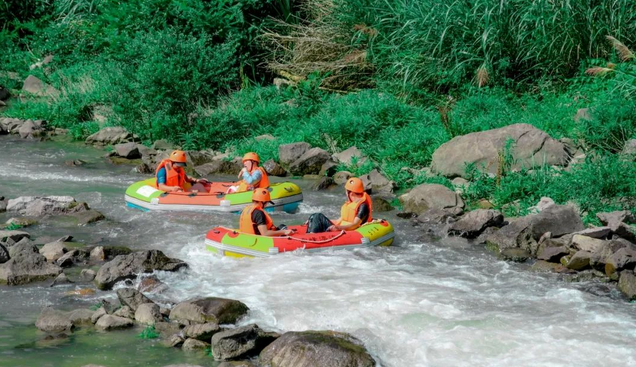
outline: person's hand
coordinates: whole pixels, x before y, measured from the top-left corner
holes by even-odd
[[[210,182],[205,178],[201,178],[197,180],[199,181],[197,182],[201,183],[206,184]]]
[[[327,231],[329,232],[334,231],[338,231],[338,228],[334,225],[330,225],[332,226],[328,227]]]
[[[291,235],[294,231],[289,229],[288,230],[284,230],[283,233],[286,237],[287,236]]]
[[[180,187],[175,186],[173,187],[172,187],[170,191],[173,192],[180,192],[184,190]]]

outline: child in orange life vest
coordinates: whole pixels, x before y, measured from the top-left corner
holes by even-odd
[[[253,190],[257,188],[269,188],[269,181],[268,176],[264,168],[259,167],[260,159],[258,155],[254,152],[250,152],[245,154],[242,160],[244,167],[238,174],[238,178],[242,179],[237,186],[233,186],[228,189],[228,193],[237,192],[243,192]]]
[[[347,231],[358,229],[362,224],[372,221],[372,205],[370,197],[365,192],[363,182],[358,178],[352,177],[345,184],[347,200],[343,205],[341,209],[341,216],[337,220],[331,221],[321,213],[312,214],[307,221],[307,233],[315,233],[346,230]]]
[[[270,192],[266,189],[255,189],[252,194],[252,205],[247,206],[242,212],[239,221],[239,231],[243,233],[274,237],[273,236],[285,235],[288,236],[294,231],[290,230],[280,230],[274,226],[273,222],[270,216],[266,213],[264,209],[267,204],[271,203]]]
[[[184,151],[176,150],[170,154],[169,159],[164,159],[158,166],[155,173],[156,179],[156,187],[160,190],[168,192],[186,191],[186,183],[193,184],[198,184],[190,188],[190,191],[205,191],[203,184],[209,182],[205,179],[199,179],[188,177],[183,168],[186,164],[186,156]]]

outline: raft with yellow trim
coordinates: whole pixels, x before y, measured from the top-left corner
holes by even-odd
[[[226,194],[228,188],[236,184],[232,182],[211,182],[205,185],[207,192],[166,192],[159,190],[155,187],[155,178],[137,182],[128,187],[125,196],[126,203],[130,207],[145,210],[162,210],[185,211],[191,210],[200,211],[216,211],[231,212],[240,211],[251,202],[252,191]],[[302,190],[295,184],[288,182],[271,184],[269,189],[273,204],[268,206],[268,210],[283,210],[287,212],[293,212],[303,200]]]
[[[390,246],[394,239],[394,230],[390,223],[384,220],[376,220],[365,224],[353,231],[348,231],[317,233],[306,234],[306,226],[291,226],[287,228],[296,230],[296,232],[289,236],[271,237],[241,233],[236,230],[223,227],[216,227],[207,233],[205,242],[207,250],[224,256],[239,257],[265,257],[286,252],[301,250],[310,252],[319,251],[331,248],[350,248],[372,246]]]

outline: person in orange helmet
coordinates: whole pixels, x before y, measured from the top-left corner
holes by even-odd
[[[155,172],[156,182],[156,187],[160,190],[168,192],[187,191],[186,183],[193,184],[202,184],[208,181],[205,179],[198,179],[187,176],[183,167],[186,167],[186,155],[184,151],[176,150],[170,154],[169,158],[162,160],[157,167]],[[196,190],[199,191],[205,190],[204,185],[191,186],[190,191]]]
[[[244,208],[240,216],[239,223],[239,231],[243,233],[260,235],[274,237],[272,236],[289,235],[294,231],[286,229],[279,229],[274,225],[270,216],[266,213],[264,209],[267,204],[272,202],[271,201],[269,190],[265,188],[258,188],[253,191],[252,196],[252,204]]]
[[[264,168],[259,166],[260,162],[259,156],[255,152],[250,152],[245,154],[242,160],[244,168],[238,173],[238,178],[243,180],[239,184],[237,191],[242,192],[256,189],[257,188],[269,188],[269,181],[267,173]]]
[[[345,185],[347,200],[341,208],[341,216],[336,220],[329,220],[326,216],[321,213],[315,213],[311,215],[306,223],[308,226],[307,233],[316,233],[332,231],[348,231],[357,229],[363,224],[372,221],[372,204],[371,199],[365,191],[363,182],[359,178],[353,177],[348,179]]]

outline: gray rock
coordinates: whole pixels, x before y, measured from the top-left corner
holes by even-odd
[[[370,189],[372,193],[377,193],[392,194],[396,186],[395,182],[389,180],[376,169],[373,169],[368,175],[363,175],[359,178],[363,181],[366,190]]]
[[[135,319],[135,312],[128,306],[124,306],[114,312],[113,315],[116,316],[126,318],[133,320]]]
[[[570,269],[579,271],[584,270],[590,268],[590,260],[592,256],[592,253],[585,251],[578,251],[573,255],[565,265],[566,267]]]
[[[503,250],[498,254],[498,258],[503,260],[517,262],[522,263],[526,261],[531,258],[531,254],[527,251],[523,249],[519,248],[508,248]]]
[[[447,224],[454,220],[456,217],[462,213],[462,210],[456,207],[443,209],[439,208],[432,208],[425,211],[418,215],[415,221],[417,223],[439,225],[437,224],[443,225]]]
[[[263,135],[256,136],[254,139],[257,141],[273,141],[277,139],[272,135],[270,134],[261,134]]]
[[[0,242],[6,242],[10,240],[12,243],[16,243],[23,239],[23,238],[30,239],[30,234],[26,232],[22,231],[14,230],[0,230]]]
[[[537,240],[546,232],[551,232],[553,237],[558,237],[567,234],[583,230],[585,228],[576,208],[571,205],[553,205],[546,208],[539,213],[533,216],[529,216],[532,218],[532,230],[534,238]]]
[[[625,223],[629,224],[634,223],[634,217],[630,211],[624,210],[625,211],[601,212],[596,214],[597,218],[600,220],[602,224],[609,227],[612,232],[616,232],[621,223]]]
[[[306,152],[311,149],[310,144],[303,142],[296,142],[298,143],[284,144],[279,146],[279,160],[280,164],[284,167],[288,167],[299,158]]]
[[[333,179],[335,184],[340,186],[344,185],[349,178],[353,176],[351,172],[347,171],[338,171],[340,172],[336,172],[333,176]]]
[[[624,156],[633,160],[636,159],[636,139],[631,139],[626,142],[625,143],[623,148],[620,154]]]
[[[457,235],[469,238],[477,238],[487,227],[502,227],[504,220],[503,216],[499,211],[482,209],[478,209],[473,211],[466,213],[455,222],[451,224],[448,230],[449,234]]]
[[[133,326],[133,322],[130,318],[126,318],[113,315],[105,315],[100,317],[95,325],[97,329],[104,330],[110,330],[127,328]]]
[[[105,219],[105,217],[100,211],[92,210],[88,210],[76,212],[69,215],[71,217],[73,217],[78,225],[85,225],[99,221]]]
[[[84,203],[79,203],[75,201],[75,199],[69,196],[49,196],[45,197],[31,196],[25,196],[9,200],[7,207],[7,212],[15,212],[25,216],[36,217],[40,217],[46,215],[57,215],[70,213],[83,210],[88,206]]]
[[[91,261],[96,261],[98,262],[103,261],[106,259],[106,255],[104,249],[104,247],[100,246],[96,246],[96,247],[92,249],[89,256]]]
[[[199,323],[206,323],[227,324],[234,323],[246,314],[249,309],[246,305],[239,301],[229,299],[213,297],[208,297],[179,303],[171,310],[170,319],[184,324]]]
[[[221,361],[244,358],[250,357],[259,353],[268,345],[278,338],[279,334],[265,332],[259,328],[256,324],[249,325],[216,333],[212,338],[212,353],[215,359]]]
[[[538,272],[551,272],[562,273],[573,272],[573,270],[568,269],[560,263],[549,262],[544,260],[538,260],[532,265],[531,270]]]
[[[608,241],[601,240],[577,234],[573,236],[571,244],[575,249],[587,251],[593,253],[600,251],[605,246]]]
[[[50,306],[44,308],[36,321],[35,326],[40,330],[47,333],[61,333],[70,332],[73,328],[73,324],[67,315],[62,312],[55,310]]]
[[[163,318],[160,312],[160,307],[153,303],[143,303],[138,306],[136,310],[134,315],[134,319],[138,322],[144,324],[150,324],[150,325],[154,324],[158,321],[162,321]]]
[[[287,175],[287,173],[284,168],[277,163],[272,159],[269,160],[263,163],[263,167],[268,174],[268,175],[273,176],[283,177]]]
[[[319,176],[323,176],[332,177],[336,172],[338,167],[337,163],[331,160],[329,160],[322,165],[319,174]]]
[[[0,242],[0,264],[2,264],[10,260],[10,254],[6,247],[2,244]]]
[[[614,232],[614,234],[631,242],[636,242],[636,227],[629,225],[625,223],[621,223],[618,227]]]
[[[161,292],[168,287],[162,282],[154,275],[143,277],[140,281],[138,287],[138,291],[146,293],[150,293]]]
[[[598,227],[588,228],[581,231],[575,232],[574,231],[573,235],[579,235],[593,238],[598,239],[604,239],[612,233],[611,228],[607,226],[603,226],[605,227]]]
[[[91,316],[91,322],[94,324],[102,317],[106,315],[107,315],[106,309],[104,307],[100,307],[100,308],[93,312],[93,313]]]
[[[320,172],[322,165],[326,162],[331,158],[330,154],[326,151],[320,148],[312,148],[306,152],[296,160],[289,165],[289,171],[294,175],[318,174]]]
[[[21,126],[18,131],[21,138],[25,139],[29,139],[40,138],[46,134],[46,123],[42,120],[35,120],[37,121],[30,120],[26,120]]]
[[[127,279],[132,279],[136,278],[138,274],[157,270],[170,271],[175,271],[188,266],[187,264],[177,259],[168,258],[160,250],[151,250],[149,251],[141,251],[126,255],[119,255],[102,266],[96,274],[95,283],[99,289],[103,290],[110,289],[116,282]]]
[[[63,256],[67,251],[64,243],[56,242],[51,243],[47,243],[38,251],[50,262],[54,262]]]
[[[190,351],[203,350],[209,347],[210,344],[199,340],[193,339],[186,339],[182,346],[183,351]]]
[[[59,285],[65,285],[73,283],[66,275],[65,273],[60,273],[53,281],[50,285],[50,287],[56,286]]]
[[[215,158],[212,162],[210,162],[194,167],[195,172],[201,176],[205,176],[217,174],[231,174],[236,175],[243,167],[240,161],[232,160],[228,160]]]
[[[472,133],[454,138],[448,142],[443,144],[433,153],[431,166],[432,172],[449,177],[466,177],[466,166],[471,163],[479,170],[493,174],[497,173],[500,153],[504,150],[511,139],[514,143],[510,152],[514,161],[513,169],[517,169],[522,167],[529,168],[542,165],[557,166],[566,166],[569,158],[567,151],[564,145],[544,132],[528,124],[514,124],[502,128]]]
[[[315,191],[321,191],[329,189],[333,187],[334,185],[333,179],[330,177],[322,176],[315,181],[312,186],[312,190]]]
[[[624,270],[634,270],[636,266],[636,250],[630,247],[625,247],[619,249],[613,254],[608,258],[605,267],[605,273],[609,276],[617,272]]]
[[[81,325],[92,325],[92,317],[95,312],[87,309],[77,309],[68,313],[68,317],[71,322],[74,326]]]
[[[188,165],[195,166],[199,166],[214,161],[217,153],[210,151],[199,151],[189,150],[185,151]]]
[[[117,291],[117,295],[122,305],[129,306],[132,311],[136,311],[139,305],[146,303],[153,303],[153,302],[136,289],[132,288],[123,288],[118,290]]]
[[[29,75],[24,81],[22,91],[27,92],[35,96],[40,97],[50,97],[55,98],[59,97],[60,93],[57,89],[45,83],[41,80],[33,75]]]
[[[146,163],[142,162],[133,169],[134,172],[137,173],[146,175],[147,174],[152,174],[154,173],[154,169],[149,165]]]
[[[348,334],[331,331],[305,331],[303,332],[287,332],[263,350],[260,354],[260,363],[267,365],[271,364],[280,367],[316,367],[320,366],[373,367],[377,364],[364,347],[360,341]]]
[[[217,367],[255,367],[255,365],[249,361],[227,361],[219,364]]]
[[[154,325],[155,325],[155,330],[159,333],[164,337],[168,337],[176,334],[180,334],[181,332],[181,327],[178,323],[172,322],[157,321]]]
[[[218,324],[214,323],[206,323],[204,324],[197,324],[186,326],[183,330],[184,336],[187,338],[191,338],[204,341],[209,340],[212,336],[220,331]]]
[[[633,271],[621,271],[618,286],[619,290],[630,300],[636,300],[636,276]]]
[[[45,257],[39,254],[36,246],[29,244],[14,246],[10,251],[11,259],[0,265],[0,282],[9,285],[20,285],[44,280],[55,277],[62,272],[62,268],[56,265],[48,263]]]
[[[184,341],[184,340],[181,336],[177,335],[172,335],[166,339],[164,343],[167,347],[179,347],[183,345]]]
[[[138,144],[133,142],[126,142],[128,143],[115,144],[114,149],[115,153],[120,157],[131,159],[137,159],[141,158],[141,154],[139,150]]]
[[[390,198],[382,196],[374,196],[370,199],[372,199],[372,209],[374,213],[380,213],[387,212],[391,211],[395,209],[392,205],[391,202],[392,201]]]
[[[538,254],[537,258],[540,260],[546,260],[544,261],[559,263],[561,258],[569,254],[569,250],[564,246],[559,246],[555,247],[546,247]]]
[[[352,166],[355,159],[357,167],[363,165],[368,159],[357,147],[353,146],[344,151],[334,154],[333,156],[336,161],[343,164],[347,166]]]
[[[442,185],[436,184],[423,184],[418,186],[417,186],[410,191],[399,198],[403,206],[405,212],[413,213],[418,215],[430,209],[451,209],[455,208],[464,209],[464,202],[455,192]]]
[[[173,150],[173,145],[166,141],[166,140],[161,139],[156,141],[155,141],[152,146],[153,149],[158,150]]]
[[[96,133],[89,136],[86,140],[86,144],[96,145],[99,146],[114,145],[127,142],[134,141],[134,136],[122,127],[107,127],[102,129]]]
[[[495,249],[499,252],[505,249],[514,248],[520,248],[532,254],[537,252],[538,244],[532,234],[532,223],[530,217],[524,217],[518,219],[503,227],[486,238],[486,242],[488,247]]]

